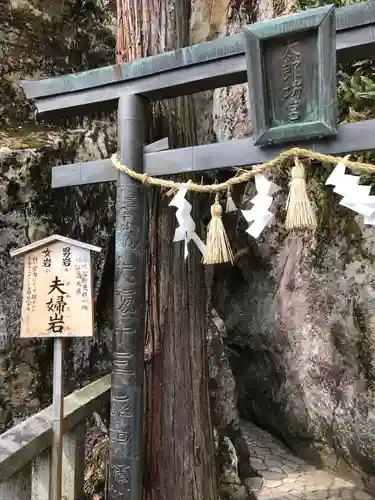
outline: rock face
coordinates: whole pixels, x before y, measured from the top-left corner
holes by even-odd
[[[49,403],[51,395],[51,380],[52,342],[19,341],[20,300],[23,270],[22,259],[10,258],[9,251],[51,234],[56,233],[103,246],[103,254],[95,260],[96,285],[99,321],[94,341],[88,340],[68,342],[66,357],[66,391],[69,392],[92,376],[108,370],[110,342],[110,313],[105,309],[111,306],[103,298],[112,294],[101,291],[113,272],[109,263],[103,270],[113,224],[114,186],[109,185],[51,190],[51,167],[63,163],[99,158],[109,155],[115,148],[114,135],[109,118],[105,123],[91,120],[71,122],[70,126],[81,127],[74,131],[60,127],[35,124],[32,108],[19,87],[19,78],[37,78],[108,64],[114,57],[113,15],[107,3],[70,1],[5,0],[1,3],[0,22],[0,172],[1,179],[0,192],[0,283],[0,432]]]
[[[375,436],[372,430],[374,418],[374,377],[375,357],[373,328],[375,296],[373,262],[375,253],[373,229],[363,226],[359,217],[354,218],[350,211],[338,205],[339,198],[323,185],[328,172],[322,175],[319,169],[310,185],[318,207],[319,225],[316,237],[302,234],[286,235],[283,226],[283,210],[279,207],[285,203],[286,189],[275,199],[279,208],[275,223],[258,242],[250,242],[241,235],[237,240],[239,258],[234,269],[218,272],[214,304],[227,325],[230,347],[238,353],[231,358],[240,393],[240,409],[243,416],[277,435],[295,451],[323,465],[335,467],[345,473],[363,470],[367,476],[374,476],[375,450]],[[244,199],[245,206],[248,198],[246,193]]]
[[[19,340],[21,295],[23,271],[23,259],[9,257],[9,251],[51,234],[63,234],[83,241],[92,242],[103,247],[103,254],[95,258],[96,291],[100,291],[104,276],[102,272],[113,222],[113,206],[109,202],[114,199],[114,187],[109,185],[52,191],[50,187],[50,168],[71,154],[73,158],[90,158],[101,140],[95,137],[96,147],[87,132],[83,136],[72,134],[63,141],[50,141],[37,150],[12,150],[0,147],[0,165],[1,177],[0,200],[2,210],[0,240],[0,280],[2,284],[0,294],[0,354],[2,382],[0,392],[0,430],[4,429],[14,424],[18,418],[34,412],[49,402],[51,394],[51,366],[53,345],[52,341]],[[89,378],[95,369],[97,376],[108,368],[108,352],[112,343],[107,329],[104,325],[96,330],[95,341],[89,339],[68,342],[66,356],[66,391],[70,392],[78,385]],[[106,272],[111,274],[111,268]]]
[[[239,407],[243,417],[274,433],[296,452],[320,465],[335,468],[342,473],[355,476],[363,475],[371,489],[375,470],[375,435],[372,430],[374,417],[374,378],[375,358],[373,333],[375,289],[373,265],[375,250],[374,230],[366,226],[347,209],[339,206],[339,198],[323,185],[329,172],[314,166],[314,174],[309,183],[319,218],[319,226],[315,238],[305,235],[288,236],[283,228],[287,181],[285,174],[278,175],[276,182],[284,187],[275,202],[277,214],[275,224],[255,243],[244,232],[247,226],[240,217],[227,216],[227,228],[237,256],[234,268],[221,266],[216,269],[211,303],[227,326],[226,343],[232,353],[230,357],[239,393]],[[193,25],[192,35],[195,40],[235,32],[240,25],[268,17],[289,13],[295,9],[293,2],[284,2],[285,11],[280,11],[281,4],[274,2],[278,12],[272,12],[272,3],[266,0],[257,2],[257,8],[245,1],[231,2],[229,10],[220,2],[201,1],[195,13],[199,20],[212,12],[212,22]],[[212,116],[209,126],[218,141],[252,134],[247,113],[247,89],[243,86],[234,86],[229,89],[217,89],[206,103],[202,117]],[[237,204],[245,209],[250,197],[247,191],[242,200],[242,193],[237,193]],[[203,131],[207,121],[201,123]]]
[[[61,1],[29,0],[1,0],[0,21],[0,124],[19,123],[30,117],[31,106],[26,101],[18,82],[22,78],[39,78],[92,68],[114,61],[114,49],[115,45],[112,3],[105,0],[97,1],[65,0]]]

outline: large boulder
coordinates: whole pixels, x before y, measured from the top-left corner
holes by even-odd
[[[237,253],[236,266],[218,271],[213,303],[225,321],[229,335],[228,345],[233,353],[231,359],[240,394],[240,409],[243,416],[280,437],[293,450],[322,465],[339,468],[341,472],[362,471],[369,477],[375,475],[375,434],[373,430],[375,417],[374,393],[375,385],[375,273],[373,265],[375,254],[375,230],[363,224],[363,219],[338,204],[340,198],[323,184],[328,173],[317,167],[310,183],[311,195],[315,201],[319,220],[316,234],[286,234],[283,224],[286,188],[284,174],[276,180],[285,187],[276,197],[277,215],[272,227],[256,242],[243,233],[243,220],[239,220],[235,242]],[[245,193],[244,202],[246,207],[249,193]]]

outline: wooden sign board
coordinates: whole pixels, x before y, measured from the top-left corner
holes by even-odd
[[[245,29],[245,45],[249,85],[250,107],[254,141],[255,145],[268,145],[317,137],[334,136],[337,132],[336,89],[336,49],[335,8],[331,5],[249,25]]]
[[[100,248],[85,244],[66,238],[58,236],[52,236],[11,253],[11,256],[25,253],[24,270],[24,279],[22,299],[21,332],[21,338],[48,337],[89,337],[93,335],[93,301],[92,296],[93,290],[91,256],[91,250],[100,251]]]

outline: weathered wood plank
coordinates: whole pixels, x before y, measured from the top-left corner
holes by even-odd
[[[26,464],[23,469],[13,476],[6,481],[0,483],[0,498],[3,500],[30,500],[32,491],[31,488],[31,464]]]
[[[39,455],[44,451],[51,446],[52,434],[51,427],[52,411],[52,407],[49,407],[36,414],[8,430],[0,436],[0,482],[6,481],[30,463]],[[108,375],[67,396],[64,401],[64,431],[67,432],[76,426],[87,417],[91,415],[93,411],[99,409],[109,396],[110,386],[110,375]],[[1,499],[9,498],[0,495]]]
[[[39,455],[38,455],[32,463],[32,471],[31,496],[31,500],[43,500],[49,499],[50,486],[51,482],[50,480],[51,472],[51,454],[50,450],[46,450]],[[27,500],[30,500],[28,497]]]
[[[80,112],[89,111],[100,103],[103,108],[115,109],[120,94],[142,94],[153,100],[163,99],[246,82],[247,78],[244,50],[244,35],[241,33],[194,46],[129,63],[91,70],[83,73],[38,81],[23,81],[22,85],[28,98],[35,98],[39,114],[63,109],[66,114],[73,108],[80,107]],[[346,7],[336,10],[337,22],[336,48],[338,61],[349,61],[375,54],[375,1]]]
[[[55,242],[61,242],[67,245],[70,245],[82,248],[90,251],[101,252],[101,248],[90,244],[71,239],[67,237],[55,234],[40,240],[38,240],[30,244],[12,251],[10,251],[10,256],[13,257],[17,256],[39,249],[44,246],[46,246]]]
[[[86,422],[84,419],[77,427],[64,435],[63,446],[62,471],[62,498],[65,500],[76,500],[84,497],[85,457],[85,448]]]
[[[338,134],[335,138],[322,140],[306,141],[296,144],[284,144],[278,147],[269,147],[265,148],[254,146],[252,138],[227,141],[225,142],[145,154],[144,159],[145,172],[152,176],[159,176],[198,171],[255,165],[270,160],[289,147],[296,145],[324,153],[334,154],[375,150],[374,134],[375,128],[375,120],[367,120],[362,122],[342,124],[338,126]],[[110,159],[93,162],[79,164],[84,176],[75,164],[55,167],[52,170],[52,188],[112,181],[117,180],[117,172]],[[54,175],[54,171],[61,172],[65,169],[63,175]],[[101,177],[97,174],[96,169],[100,170]]]

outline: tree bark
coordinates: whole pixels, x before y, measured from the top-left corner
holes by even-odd
[[[204,272],[199,251],[190,244],[188,261],[183,261],[183,244],[173,242],[175,222],[175,210],[168,207],[169,200],[154,188],[148,191],[149,211],[149,238],[147,280],[147,300],[145,360],[145,420],[144,425],[145,443],[144,500],[214,500],[218,499],[217,478],[210,412],[205,334],[205,293]],[[118,23],[117,62],[124,62],[188,45],[189,35],[190,0],[117,0]],[[191,98],[186,97],[154,105],[154,120],[152,126],[153,140],[168,135],[171,145],[181,147],[195,142],[195,116]]]

